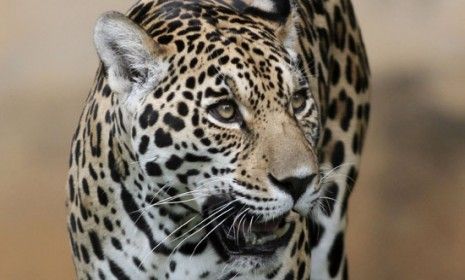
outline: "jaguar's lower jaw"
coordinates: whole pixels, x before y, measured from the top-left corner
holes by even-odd
[[[239,209],[244,209],[240,206],[236,206],[234,211],[237,213],[228,213],[229,217],[225,219],[212,220],[207,229],[211,242],[219,254],[226,260],[246,256],[262,258],[271,258],[279,248],[287,246],[293,234],[295,227],[295,221],[288,221],[288,213],[264,222],[260,220],[258,216],[251,214],[241,214]],[[214,210],[207,207],[204,211],[207,220]]]

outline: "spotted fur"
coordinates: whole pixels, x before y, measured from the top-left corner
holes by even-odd
[[[114,12],[103,15],[95,29],[96,46],[102,63],[73,138],[68,183],[68,225],[76,272],[79,279],[348,279],[347,264],[344,236],[347,220],[347,203],[355,182],[370,111],[369,96],[369,68],[361,35],[350,0],[292,1],[264,0],[161,0],[155,1],[141,0],[132,7],[126,16]],[[265,261],[255,256],[244,256],[231,260],[218,249],[208,227],[198,227],[203,223],[202,208],[210,196],[226,196],[247,206],[247,211],[265,220],[289,213],[287,218],[295,224],[289,243]],[[224,98],[235,100],[241,117],[227,123],[217,120],[210,108]],[[299,111],[293,110],[290,100],[298,92],[306,96],[305,106]],[[230,208],[224,204],[221,214],[227,215]],[[199,230],[191,236],[190,229]]]

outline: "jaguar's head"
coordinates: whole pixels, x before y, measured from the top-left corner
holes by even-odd
[[[156,186],[169,186],[172,200],[202,214],[208,222],[209,236],[225,258],[235,261],[251,258],[263,260],[273,258],[278,250],[287,243],[293,232],[295,220],[291,210],[307,217],[319,195],[319,170],[316,148],[319,131],[319,112],[307,77],[298,66],[302,63],[293,48],[296,32],[290,20],[267,25],[265,20],[254,20],[254,15],[228,6],[211,6],[198,1],[168,1],[156,9],[153,21],[141,21],[139,25],[123,15],[115,12],[106,14],[99,19],[95,31],[95,42],[100,57],[105,67],[110,88],[119,97],[123,120],[128,128],[133,152],[144,178]]]

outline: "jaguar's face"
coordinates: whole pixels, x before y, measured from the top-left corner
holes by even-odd
[[[234,26],[219,28],[203,24],[199,21],[199,38],[191,41],[182,36],[164,44],[152,68],[139,72],[144,78],[136,77],[139,84],[119,87],[121,91],[128,90],[127,103],[133,106],[127,110],[132,119],[132,137],[133,149],[142,172],[154,185],[167,186],[174,202],[187,205],[203,214],[208,223],[209,235],[225,258],[239,264],[251,259],[266,266],[266,261],[275,258],[277,252],[290,240],[295,224],[295,218],[289,214],[293,209],[302,215],[308,215],[319,193],[319,169],[315,149],[319,121],[314,99],[304,78],[293,66],[292,58],[271,33],[261,30],[255,26],[249,26],[246,32],[238,33]],[[142,36],[141,49],[152,47],[151,38]],[[144,32],[131,25],[127,32]],[[109,67],[109,77],[120,75],[118,71],[111,72]],[[153,50],[141,51],[152,56]],[[132,24],[123,19],[118,19],[128,25]],[[113,88],[119,89],[115,81]]]
[[[290,239],[293,229],[293,222],[285,220],[293,208],[306,215],[318,195],[318,168],[312,140],[304,136],[309,134],[299,121],[312,112],[311,94],[306,86],[296,83],[298,79],[287,61],[288,56],[284,51],[274,52],[264,45],[237,37],[236,43],[217,42],[212,50],[195,53],[182,52],[175,55],[170,65],[175,65],[163,81],[148,95],[135,119],[135,125],[138,131],[135,141],[142,168],[155,182],[172,186],[177,190],[180,202],[195,198],[193,207],[202,211],[205,217],[213,222],[208,227],[212,232],[212,236],[229,256],[256,255],[271,256]],[[193,50],[199,48],[200,43],[193,43]],[[154,124],[146,126],[147,122]]]

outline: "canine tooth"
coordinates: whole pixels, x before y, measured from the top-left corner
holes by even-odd
[[[255,244],[257,241],[257,237],[255,233],[250,233],[245,235],[245,239],[246,243],[248,243]]]
[[[252,245],[256,245],[258,240],[256,235],[252,233],[251,236],[251,243]]]
[[[283,236],[288,230],[290,226],[290,224],[288,223],[286,223],[285,226],[280,229],[276,232],[276,235],[279,237]]]
[[[260,244],[260,245],[272,240],[276,239],[278,237],[274,234],[270,234],[272,235],[268,235],[263,237],[258,240],[258,244]]]

